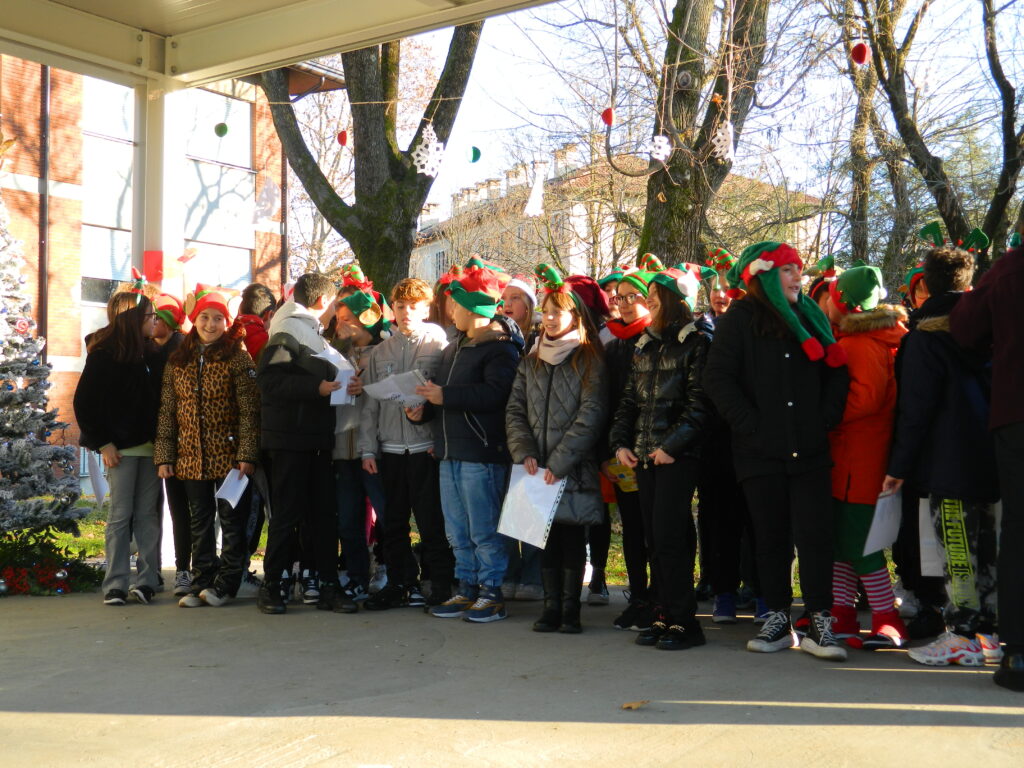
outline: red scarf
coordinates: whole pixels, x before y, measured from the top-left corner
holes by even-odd
[[[613,336],[619,339],[630,339],[642,333],[651,323],[651,315],[643,315],[628,325],[620,319],[614,319],[608,322],[606,326]]]

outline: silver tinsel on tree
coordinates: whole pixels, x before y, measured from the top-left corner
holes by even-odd
[[[59,421],[57,409],[49,410],[47,393],[51,367],[40,360],[46,339],[36,336],[31,304],[25,292],[21,246],[10,234],[8,210],[0,196],[0,532],[34,530],[50,527],[69,528],[89,510],[74,506],[81,492],[74,464],[77,451],[73,446],[51,445],[47,439],[68,425]],[[65,473],[58,479],[54,468],[58,467]]]

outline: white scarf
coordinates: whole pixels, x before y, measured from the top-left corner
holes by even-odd
[[[544,362],[554,366],[558,365],[566,359],[581,343],[580,335],[576,328],[557,339],[550,339],[543,333],[541,337],[538,348],[538,356]]]

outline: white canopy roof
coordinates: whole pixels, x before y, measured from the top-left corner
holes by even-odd
[[[66,69],[126,83],[148,82],[172,90],[257,72],[339,51],[352,50],[436,28],[460,24],[522,8],[544,4],[551,0],[4,0],[0,7],[0,52]]]

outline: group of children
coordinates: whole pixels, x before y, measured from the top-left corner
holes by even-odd
[[[541,264],[532,276],[513,276],[476,256],[432,286],[411,277],[396,284],[387,302],[354,264],[344,270],[340,287],[320,273],[304,274],[281,302],[257,283],[238,298],[201,284],[184,304],[137,281],[110,299],[107,326],[87,339],[88,356],[74,403],[84,446],[102,453],[111,488],[104,603],[151,602],[158,587],[161,489],[171,507],[178,563],[175,590],[183,607],[220,606],[239,594],[267,511],[267,546],[256,604],[264,614],[284,613],[296,577],[305,601],[338,613],[421,605],[431,616],[485,623],[504,619],[510,598],[544,598],[534,631],[579,633],[588,547],[593,571],[588,602],[608,603],[604,571],[612,508],[620,515],[629,604],[613,624],[636,631],[636,644],[677,651],[705,644],[693,579],[698,540],[703,574],[715,597],[713,622],[736,623],[742,585],[753,596],[759,632],[746,648],[765,653],[795,646],[824,659],[845,660],[848,648],[903,648],[912,637],[940,637],[908,654],[920,663],[977,665],[1001,657],[997,683],[1024,690],[1020,597],[995,588],[1022,578],[1006,547],[1021,545],[1019,479],[1007,470],[1020,454],[1020,413],[1007,378],[1020,383],[1020,358],[1004,351],[1021,336],[998,323],[1006,293],[987,276],[972,296],[974,256],[958,248],[936,246],[907,278],[907,310],[887,303],[879,269],[861,264],[844,271],[822,264],[808,287],[800,255],[784,242],[748,246],[738,258],[719,248],[703,263],[665,267],[652,254],[597,281]],[[542,551],[497,532],[512,463],[549,484],[565,483]],[[902,492],[903,522],[894,553],[903,585],[897,602],[884,551],[865,547],[880,496]],[[944,598],[922,571],[920,519],[933,527],[943,558]],[[402,401],[372,398],[363,387],[408,372],[416,375],[415,396]],[[216,487],[234,470],[252,479],[238,504],[215,498]],[[377,560],[386,567],[387,585],[370,595],[370,531],[374,521]],[[795,548],[805,614],[790,617]],[[998,266],[1019,282],[1024,248],[1005,255]],[[857,614],[858,592],[871,608],[871,631],[861,635]],[[998,580],[995,501],[1004,500]],[[130,584],[129,555],[133,537],[140,557],[137,578]],[[331,395],[344,386],[347,402],[333,406]],[[338,376],[340,354],[354,375]],[[410,520],[420,536],[414,553]],[[998,618],[1006,649],[995,636]]]

